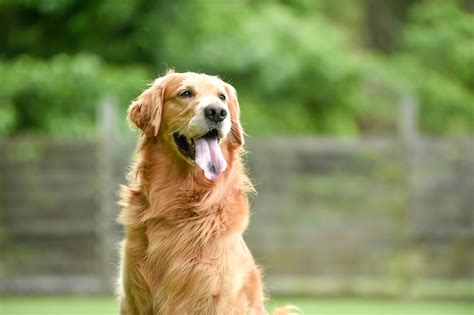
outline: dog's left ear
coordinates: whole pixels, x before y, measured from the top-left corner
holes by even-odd
[[[229,108],[231,116],[231,126],[230,139],[233,144],[237,146],[240,146],[244,144],[244,136],[243,129],[240,122],[240,109],[237,97],[237,93],[235,88],[231,85],[226,83],[225,88],[229,98]]]
[[[137,127],[142,130],[147,137],[156,137],[158,134],[161,121],[161,117],[163,104],[164,88],[164,77],[158,79],[135,100],[132,103],[129,107],[128,112],[127,119]]]

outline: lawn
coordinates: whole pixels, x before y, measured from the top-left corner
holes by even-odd
[[[268,308],[272,309],[276,306],[291,303],[297,305],[303,310],[304,314],[329,315],[430,315],[474,315],[474,302],[417,301],[377,300],[351,299],[321,299],[295,298],[293,299],[276,299],[269,303]],[[0,297],[0,315],[63,315],[72,314],[103,315],[118,314],[118,309],[112,298],[108,297],[31,297],[27,298],[11,297]]]

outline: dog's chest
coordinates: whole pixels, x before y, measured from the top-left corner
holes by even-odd
[[[251,259],[240,235],[230,236],[211,240],[204,244],[199,243],[199,238],[191,237],[180,233],[166,240],[161,240],[163,246],[156,247],[157,260],[155,266],[156,283],[155,294],[162,297],[178,296],[181,301],[203,300],[219,296],[236,296],[241,291]]]

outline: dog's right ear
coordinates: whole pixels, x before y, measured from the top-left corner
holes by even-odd
[[[164,78],[159,78],[135,100],[132,103],[129,107],[128,112],[127,119],[137,127],[142,130],[147,137],[156,137],[158,134],[161,121],[161,116],[163,104],[164,88]]]

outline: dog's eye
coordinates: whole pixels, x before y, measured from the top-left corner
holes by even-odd
[[[225,99],[226,101],[226,96],[224,94],[220,94],[219,97],[220,99],[224,101]]]
[[[185,98],[189,98],[193,96],[192,92],[188,90],[183,90],[185,91],[180,92],[179,96]]]

